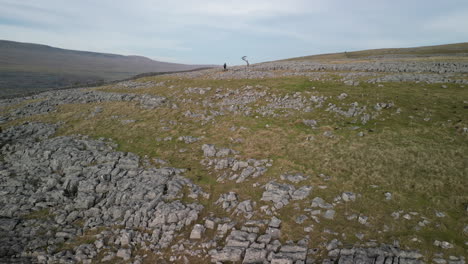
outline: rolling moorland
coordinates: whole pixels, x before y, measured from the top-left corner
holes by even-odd
[[[47,263],[254,263],[465,264],[468,253],[468,43],[421,48],[373,50],[311,56],[230,68],[224,72],[221,68],[148,77],[96,87],[51,91],[27,97],[1,100],[0,221],[0,260]]]
[[[74,87],[125,79],[144,73],[155,72],[168,72],[192,70],[197,68],[206,67],[201,65],[188,65],[155,61],[141,56],[131,56],[61,49],[43,45],[0,40],[0,97],[16,96],[48,90],[74,86]]]

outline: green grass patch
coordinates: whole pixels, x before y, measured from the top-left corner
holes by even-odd
[[[468,176],[466,157],[468,151],[467,136],[460,129],[468,126],[468,110],[464,102],[467,98],[466,89],[456,84],[449,84],[443,89],[440,84],[406,83],[362,84],[358,86],[347,86],[338,81],[312,81],[304,77],[272,78],[253,80],[223,80],[189,79],[165,76],[143,78],[139,81],[165,82],[165,85],[132,90],[110,87],[97,88],[104,91],[145,93],[168,96],[174,103],[186,98],[186,103],[178,103],[179,108],[162,107],[154,110],[142,110],[136,103],[128,102],[100,103],[103,112],[91,118],[90,114],[98,104],[62,105],[56,113],[31,117],[26,120],[53,122],[60,120],[67,122],[58,131],[58,135],[85,134],[97,138],[104,137],[113,139],[118,145],[118,150],[133,152],[141,156],[166,160],[169,166],[189,169],[185,175],[211,194],[211,198],[198,200],[205,206],[204,213],[213,212],[219,216],[230,216],[214,203],[222,193],[233,191],[238,193],[241,201],[248,199],[258,202],[257,207],[272,204],[260,201],[263,189],[251,185],[256,182],[262,185],[272,180],[279,180],[282,173],[299,172],[309,176],[309,180],[300,183],[315,186],[308,200],[291,204],[280,210],[280,216],[283,220],[283,239],[301,239],[305,234],[303,227],[314,223],[314,231],[310,234],[313,247],[336,236],[322,231],[329,229],[339,233],[340,239],[352,243],[358,241],[355,233],[363,233],[365,238],[390,243],[395,239],[429,253],[438,251],[432,244],[435,239],[448,241],[455,244],[455,248],[445,251],[450,254],[464,254],[466,237],[462,231],[468,220],[465,209],[468,202],[466,180]],[[324,106],[307,113],[295,110],[285,110],[277,117],[263,117],[255,113],[246,116],[229,114],[215,117],[213,122],[202,123],[200,119],[185,117],[185,111],[202,112],[211,108],[198,103],[215,95],[218,88],[223,93],[230,90],[241,89],[247,86],[268,88],[269,93],[281,96],[299,93],[303,96],[327,96]],[[264,176],[239,184],[229,181],[222,183],[215,181],[220,173],[200,165],[202,155],[201,146],[207,143],[240,151],[238,159],[273,159],[273,165]],[[360,194],[356,202],[338,205],[336,219],[316,223],[310,219],[303,225],[295,224],[295,216],[308,213],[301,211],[309,206],[312,198],[319,196],[330,202],[344,191],[351,191]],[[355,101],[373,115],[373,119],[363,126],[357,117],[346,117],[326,110],[330,102],[346,111]],[[369,216],[370,226],[365,226],[346,219],[345,213]],[[400,210],[419,213],[412,220],[392,219],[391,213]],[[187,87],[213,88],[204,95],[184,93]],[[202,137],[200,141],[190,144],[177,141],[178,136]],[[393,107],[379,111],[373,108],[378,103],[394,103]],[[315,129],[305,126],[302,119],[315,119],[318,124]],[[420,229],[416,229],[423,216],[430,224]],[[249,104],[254,110],[268,102],[262,101]],[[444,218],[437,218],[434,211],[443,211],[448,215]],[[385,201],[384,192],[392,192],[393,200]],[[322,134],[326,131],[332,131],[335,137],[329,138]],[[336,97],[346,92],[349,96],[341,100]],[[123,125],[121,121],[129,119],[136,122]],[[320,174],[331,176],[330,180],[325,180]],[[364,137],[356,136],[358,132],[364,132]],[[320,190],[319,185],[328,187]],[[161,139],[171,137],[167,142]]]

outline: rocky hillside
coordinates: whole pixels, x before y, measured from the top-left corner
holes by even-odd
[[[1,126],[0,195],[0,262],[79,263],[255,263],[464,264],[468,253],[468,198],[466,154],[468,150],[468,57],[459,54],[439,56],[392,56],[270,62],[244,67],[235,67],[225,71],[218,69],[143,78],[100,87],[47,92],[32,96],[0,101]]]

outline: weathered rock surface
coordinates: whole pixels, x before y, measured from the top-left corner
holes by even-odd
[[[0,100],[0,105],[5,105],[17,103],[28,100],[33,101],[21,107],[11,110],[7,116],[3,118],[2,122],[24,117],[52,112],[56,110],[57,106],[65,104],[80,104],[102,102],[136,101],[142,109],[153,109],[167,104],[168,102],[167,98],[160,96],[131,94],[125,93],[114,93],[90,90],[88,89],[71,89],[68,90],[44,92],[39,94],[21,99],[12,99]],[[93,117],[99,114],[102,110],[97,109],[92,113],[90,117]]]
[[[52,137],[57,126],[38,123],[26,123],[4,130],[0,135],[0,142],[3,159],[0,163],[0,241],[0,258],[35,257],[42,262],[48,261],[57,262],[69,259],[80,261],[93,258],[104,245],[116,245],[130,247],[129,249],[120,249],[115,255],[126,260],[130,258],[132,247],[144,241],[150,242],[152,248],[163,248],[169,246],[177,232],[194,223],[203,207],[198,203],[185,204],[176,199],[182,198],[182,189],[186,188],[196,196],[204,194],[200,188],[182,176],[183,170],[172,168],[157,169],[140,167],[139,157],[134,154],[114,151],[111,143],[76,136]],[[69,255],[55,251],[56,245],[83,235],[88,229],[112,227],[113,233],[107,233],[105,240],[90,246],[85,250],[76,247]],[[150,236],[134,230],[134,228],[152,231]],[[114,226],[121,226],[121,231]]]
[[[217,179],[218,182],[222,182],[225,180],[235,180],[237,184],[243,182],[249,178],[256,178],[264,174],[271,165],[272,161],[265,159],[259,160],[253,159],[243,160],[239,160],[234,157],[230,157],[233,155],[239,154],[239,152],[228,148],[218,148],[212,144],[205,144],[201,146],[205,159],[201,160],[201,164],[221,172],[221,175]]]
[[[290,199],[297,200],[302,200],[308,197],[312,189],[312,186],[303,186],[298,189],[291,185],[287,184],[283,184],[273,181],[271,181],[264,186],[265,190],[263,193],[261,200],[265,201],[269,201],[273,202],[273,206],[277,209],[281,208],[288,204]]]

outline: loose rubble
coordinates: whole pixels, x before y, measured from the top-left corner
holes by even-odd
[[[131,101],[136,102],[144,109],[153,109],[168,104],[168,99],[161,96],[141,95],[122,93],[113,93],[97,91],[86,89],[74,89],[70,90],[54,91],[41,93],[37,95],[27,97],[23,99],[33,101],[20,108],[14,109],[9,112],[8,116],[1,118],[2,122],[9,121],[33,115],[43,114],[55,111],[57,106],[67,104],[82,104],[100,102],[110,102]],[[102,112],[102,108],[97,108],[88,116],[91,118]],[[6,102],[15,102],[19,100],[2,100]]]
[[[155,249],[168,247],[177,233],[197,220],[203,206],[197,203],[185,204],[176,199],[182,198],[182,188],[188,188],[192,196],[201,197],[208,195],[182,175],[183,170],[172,168],[141,168],[139,157],[130,153],[117,152],[113,150],[112,143],[88,139],[84,137],[52,137],[57,126],[38,123],[27,123],[16,127],[12,127],[0,133],[1,150],[4,158],[1,163],[0,208],[1,222],[0,257],[32,258],[36,257],[40,262],[81,261],[92,259],[103,249],[110,249],[121,246],[129,246],[129,249],[119,249],[114,255],[125,260],[130,259],[132,247],[143,244],[143,248]],[[60,244],[101,228],[105,230],[97,235],[107,238],[103,240],[96,239],[96,244],[87,245],[87,249],[83,251],[80,245],[67,252],[57,251]],[[134,229],[149,230],[150,234],[138,231]]]
[[[259,160],[253,159],[243,160],[239,160],[234,157],[229,157],[240,153],[234,150],[226,148],[217,148],[211,144],[204,144],[202,147],[203,154],[205,159],[201,160],[201,164],[210,168],[214,168],[215,170],[220,172],[220,176],[217,179],[218,182],[222,182],[226,180],[236,181],[236,183],[240,183],[250,178],[256,178],[264,174],[267,170],[267,167],[272,167],[272,161],[267,159]]]

